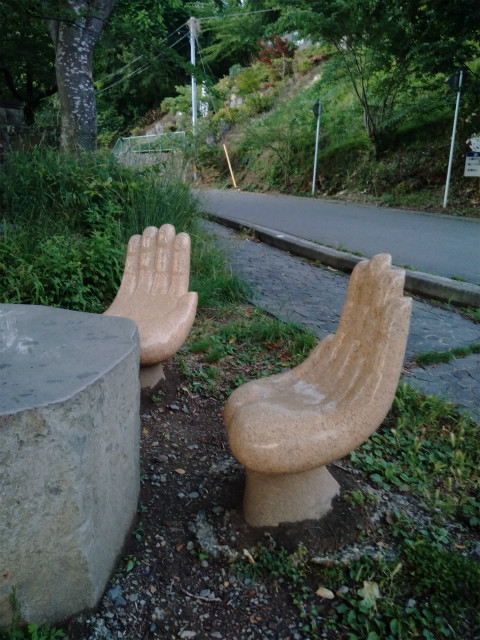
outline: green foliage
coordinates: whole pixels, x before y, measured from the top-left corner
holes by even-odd
[[[0,640],[55,640],[59,638],[65,637],[64,631],[45,625],[40,626],[32,623],[27,625],[22,621],[19,602],[17,597],[15,588],[13,588],[10,596],[11,616],[11,624],[7,627],[0,626]]]
[[[412,577],[415,581],[415,590],[419,597],[428,601],[433,611],[438,615],[446,615],[449,619],[464,615],[464,610],[468,608],[478,613],[478,606],[480,602],[480,566],[468,558],[457,553],[445,550],[435,543],[418,540],[413,547],[405,547],[403,557],[410,569]],[[452,598],[452,594],[456,594],[456,598]]]
[[[477,618],[480,570],[478,566],[459,554],[441,549],[438,545],[419,540],[413,547],[401,547],[399,556],[388,560],[380,554],[377,558],[364,557],[351,563],[339,573],[338,568],[323,570],[318,578],[331,589],[336,589],[340,584],[349,588],[334,607],[335,614],[327,621],[327,628],[334,629],[342,627],[348,629],[351,640],[391,640],[410,637],[422,637],[432,640],[439,638],[457,638],[465,622],[474,623]]]
[[[0,94],[3,99],[13,99],[25,102],[25,116],[28,124],[33,124],[35,112],[43,98],[52,95],[56,90],[55,69],[54,65],[55,55],[53,46],[44,17],[50,9],[44,7],[45,14],[40,15],[41,10],[36,3],[32,3],[27,0],[5,0],[0,3],[0,20],[4,34],[0,41],[0,57],[2,69],[0,76]]]
[[[271,8],[274,3],[256,0],[255,2],[248,1],[240,5],[236,0],[225,0],[221,5],[221,10],[216,6],[216,19],[203,21],[206,37],[211,41],[204,50],[205,60],[218,69],[226,70],[234,64],[245,64],[251,61],[256,55],[259,50],[259,40],[268,32],[272,33],[270,26],[279,14],[275,12],[258,13],[264,8]],[[207,13],[209,18],[213,13]]]
[[[65,635],[63,631],[54,627],[50,627],[47,625],[43,625],[39,626],[35,624],[28,624],[26,628],[21,628],[13,630],[0,631],[0,640],[55,640],[58,638],[65,638]]]
[[[348,0],[333,0],[329,2],[297,0],[293,3],[282,0],[281,4],[286,7],[278,24],[282,31],[297,29],[302,36],[329,42],[336,50],[339,69],[350,84],[356,97],[363,109],[365,130],[375,146],[377,153],[383,152],[389,136],[398,122],[402,104],[414,103],[432,70],[449,72],[463,59],[463,63],[478,57],[479,49],[474,34],[480,34],[480,11],[471,0],[460,0],[455,6],[455,13],[433,0],[420,4],[414,1],[400,4],[394,1],[362,0],[353,3]],[[469,26],[465,26],[464,15],[469,15]],[[424,72],[424,79],[417,73],[420,68]]]
[[[167,222],[173,224],[177,231],[189,231],[193,240],[191,290],[199,290],[201,304],[224,300],[237,300],[244,290],[244,285],[226,270],[223,259],[206,237],[197,231],[197,222],[200,218],[199,203],[193,198],[187,185],[159,168],[138,171],[121,167],[109,153],[85,154],[77,158],[46,150],[36,149],[30,153],[10,153],[0,178],[0,200],[3,216],[3,235],[0,244],[0,298],[2,302],[48,305],[98,313],[106,308],[117,291],[123,269],[126,242],[131,235],[142,232],[148,225],[158,227]]]
[[[235,566],[236,573],[257,581],[261,580],[278,588],[277,580],[281,579],[293,602],[299,609],[299,616],[303,623],[302,630],[312,638],[325,637],[326,629],[350,640],[393,640],[420,636],[432,640],[439,638],[456,638],[462,631],[463,623],[479,623],[478,606],[480,591],[480,567],[460,554],[444,550],[441,545],[418,538],[412,546],[401,545],[398,556],[387,558],[379,553],[375,558],[366,555],[348,562],[321,568],[309,562],[308,551],[302,544],[293,554],[276,547],[272,540],[265,546],[251,552]],[[336,595],[327,615],[320,613],[318,599],[312,589],[312,585],[323,585]]]
[[[97,45],[94,58],[94,75],[98,110],[99,132],[102,142],[107,143],[131,128],[135,121],[141,119],[150,109],[158,107],[164,98],[173,93],[175,85],[183,84],[187,79],[188,59],[173,46],[179,35],[175,30],[182,28],[183,34],[188,33],[184,24],[190,15],[182,3],[175,0],[117,0],[114,11],[109,19],[108,28],[104,29]]]
[[[247,293],[249,289],[239,277],[229,272],[225,266],[225,254],[214,245],[211,237],[207,234],[197,231],[192,240],[192,253],[191,268],[190,289],[198,292],[199,302],[199,307],[217,307],[225,304],[239,302]]]
[[[266,82],[270,76],[270,72],[267,66],[261,63],[257,63],[242,70],[235,76],[234,88],[238,90],[238,93],[242,96],[247,96],[254,92],[259,91],[263,82]]]
[[[34,230],[5,233],[0,244],[0,272],[1,276],[0,297],[1,302],[47,305],[97,313],[103,312],[115,295],[123,268],[124,254],[118,234],[118,228],[111,217],[105,221],[105,228],[101,230],[93,230],[86,236],[76,233],[71,233],[66,224],[63,232],[48,235],[35,236]]]
[[[235,567],[237,574],[255,580],[262,576],[267,574],[274,578],[286,578],[292,586],[303,585],[307,571],[305,560],[307,554],[307,550],[301,543],[294,553],[289,553],[283,548],[277,548],[274,541],[270,538],[267,546],[262,546],[258,551],[253,554],[244,554],[245,557]]]
[[[435,351],[421,352],[415,355],[415,363],[420,366],[426,366],[434,364],[446,363],[450,362],[456,358],[466,357],[467,356],[476,353],[480,353],[480,344],[473,344],[466,347],[457,347],[447,351]]]
[[[453,405],[429,396],[425,396],[406,385],[400,384],[390,412],[381,428],[376,432],[358,449],[351,454],[351,461],[373,481],[388,489],[394,486],[398,490],[414,493],[444,513],[456,513],[461,516],[465,505],[474,506],[471,501],[478,487],[480,458],[478,450],[479,426],[469,418],[456,413]]]
[[[197,314],[197,321],[184,349],[188,356],[182,355],[181,364],[183,373],[188,377],[193,390],[208,395],[215,389],[221,389],[227,394],[248,380],[277,373],[298,363],[303,360],[316,343],[314,335],[291,323],[284,323],[256,309],[241,306],[237,303],[209,309],[208,314]],[[214,362],[219,367],[212,367]]]

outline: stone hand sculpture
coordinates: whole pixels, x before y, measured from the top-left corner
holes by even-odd
[[[176,235],[174,226],[165,223],[160,228],[150,227],[145,229],[142,235],[135,235],[131,237],[128,244],[126,261],[122,281],[115,300],[104,314],[108,315],[128,317],[137,323],[140,340],[140,363],[143,367],[158,364],[168,359],[184,344],[195,318],[198,296],[196,292],[189,292],[190,254],[191,245],[189,235],[183,232]]]
[[[323,339],[303,363],[287,372],[247,383],[233,392],[225,406],[225,422],[232,452],[246,468],[246,486],[244,500],[244,513],[246,521],[253,526],[277,526],[280,522],[319,518],[331,508],[332,499],[339,491],[339,485],[324,466],[341,458],[365,441],[381,424],[392,403],[401,371],[409,329],[411,300],[403,297],[404,270],[392,270],[390,255],[381,254],[357,264],[351,276],[346,301],[336,333]]]

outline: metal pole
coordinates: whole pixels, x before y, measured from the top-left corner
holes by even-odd
[[[317,118],[316,139],[315,145],[314,166],[312,184],[312,195],[316,194],[315,193],[316,174],[317,170],[318,150],[320,127],[321,106],[321,102],[319,102],[319,110]]]
[[[450,151],[445,190],[443,205],[443,208],[446,208],[448,199],[449,187],[453,157],[455,140],[457,123],[459,110],[461,91],[463,76],[463,71],[464,70],[460,69],[459,76],[458,93],[457,91],[456,106],[452,134]]]
[[[190,33],[190,43],[191,63],[194,67],[196,64],[195,38],[198,33],[199,21],[193,17],[191,17],[188,22]],[[191,76],[192,109],[192,123],[193,135],[196,135],[197,117],[197,106],[196,83],[196,79],[194,73]]]
[[[188,22],[190,33],[190,41],[191,63],[195,68],[196,63],[195,46],[195,39],[199,31],[199,20],[193,17],[191,17]],[[194,140],[194,144],[196,145],[195,139],[197,127],[197,103],[196,80],[195,76],[192,72],[191,78],[192,108],[192,132]],[[197,172],[197,167],[194,160],[194,180],[196,181],[198,177]]]

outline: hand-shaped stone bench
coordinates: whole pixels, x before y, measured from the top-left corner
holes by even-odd
[[[153,387],[163,375],[161,363],[171,357],[184,343],[195,319],[198,296],[196,292],[189,292],[190,254],[191,245],[189,235],[183,232],[176,235],[174,226],[165,223],[160,228],[150,227],[145,229],[142,235],[134,235],[129,240],[123,278],[117,295],[111,306],[105,311],[105,315],[128,317],[137,323],[140,340],[140,378],[142,387]]]
[[[385,253],[357,264],[350,278],[346,301],[336,333],[323,339],[303,363],[287,372],[247,383],[234,391],[225,405],[225,422],[232,452],[246,468],[246,485],[244,499],[244,517],[250,526],[275,526],[281,523],[321,518],[330,508],[333,499],[339,492],[339,485],[324,466],[345,456],[362,443],[381,425],[392,403],[401,371],[409,329],[411,300],[403,297],[404,271],[391,269],[391,257]]]

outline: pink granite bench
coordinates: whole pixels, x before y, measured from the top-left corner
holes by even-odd
[[[198,297],[197,292],[188,292],[189,284],[191,243],[189,235],[183,232],[176,235],[174,226],[165,223],[158,230],[155,226],[146,228],[142,235],[134,235],[129,240],[123,278],[117,295],[111,306],[105,311],[105,315],[126,317],[131,319],[137,324],[140,338],[140,379],[142,388],[152,388],[163,376],[162,363],[173,355],[184,343],[195,319]]]
[[[361,444],[383,421],[392,403],[401,371],[409,329],[412,299],[403,297],[404,271],[391,268],[391,257],[385,253],[358,264],[351,275],[346,301],[337,332],[324,338],[302,364],[285,373],[249,382],[234,391],[226,403],[225,419],[231,451],[246,468],[246,486],[244,500],[244,517],[251,526],[275,526],[282,522],[321,518],[331,507],[332,501],[339,491],[339,486],[325,466],[346,455]]]

